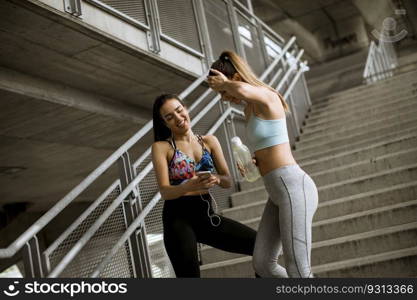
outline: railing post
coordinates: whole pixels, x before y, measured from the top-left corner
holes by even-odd
[[[209,32],[207,24],[207,20],[205,15],[204,6],[202,0],[193,0],[194,8],[195,13],[197,18],[196,19],[198,28],[200,33],[201,41],[200,43],[202,48],[205,55],[205,60],[207,68],[208,69],[213,61],[214,57],[210,42]]]
[[[64,0],[64,8],[65,12],[77,17],[81,16],[82,12],[81,7],[81,0]]]
[[[240,56],[246,60],[246,55],[240,38],[240,34],[238,28],[239,28],[239,24],[238,20],[234,6],[234,4],[232,0],[225,0],[227,4],[228,13],[230,21],[232,31],[232,35],[235,43],[236,49],[236,51]]]
[[[161,51],[160,42],[160,35],[161,31],[160,28],[159,15],[156,0],[144,0],[145,5],[146,15],[149,25],[150,29],[147,33],[148,47],[150,51],[157,54]]]
[[[306,102],[308,109],[312,106],[312,104],[310,96],[308,89],[307,83],[305,78],[304,71],[302,75],[302,83],[304,88],[304,92],[306,96]]]
[[[39,243],[37,236],[35,235],[26,243],[23,249],[23,253],[22,253],[26,278],[40,278],[44,277],[44,273],[43,266],[45,265],[42,261],[42,255],[40,250]]]
[[[152,277],[148,247],[146,237],[145,225],[143,223],[139,230],[132,234],[129,239],[129,247],[134,273],[134,277],[143,278],[148,278]],[[126,227],[129,227],[139,214],[142,208],[139,197],[140,197],[140,193],[135,190],[137,192],[132,192],[123,202],[123,207],[125,219]],[[122,190],[134,179],[135,175],[130,162],[130,158],[128,152],[125,152],[119,159],[118,161],[120,173],[120,179]]]

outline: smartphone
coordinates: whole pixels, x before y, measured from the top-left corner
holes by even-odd
[[[214,71],[209,71],[208,77],[209,76],[216,76],[216,73],[212,72]]]
[[[207,177],[208,179],[209,175],[210,177],[211,171],[197,171],[196,174],[198,177]]]

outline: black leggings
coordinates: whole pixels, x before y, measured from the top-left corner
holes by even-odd
[[[256,238],[256,231],[247,226],[233,220],[220,216],[221,221],[219,226],[213,226],[207,214],[208,203],[204,201],[198,196],[184,196],[179,198],[165,201],[163,211],[164,241],[165,247],[177,277],[200,277],[200,273],[197,249],[197,242],[206,244],[219,249],[240,254],[252,255]],[[209,195],[207,194],[202,196],[206,199],[210,199]],[[210,214],[214,213],[210,204]],[[218,222],[216,217],[214,225]]]

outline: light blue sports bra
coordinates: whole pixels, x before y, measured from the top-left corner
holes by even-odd
[[[285,117],[280,119],[270,120],[265,120],[258,117],[252,112],[250,117],[246,125],[248,139],[252,145],[255,151],[276,145],[285,143],[289,141]]]

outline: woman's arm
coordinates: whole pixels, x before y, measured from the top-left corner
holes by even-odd
[[[254,86],[244,82],[240,81],[229,80],[224,74],[216,70],[212,69],[210,70],[217,74],[214,76],[209,76],[208,79],[209,86],[214,90],[218,92],[224,92],[232,97],[243,100],[247,102],[264,106],[269,106],[274,100],[273,96],[273,92],[265,87],[259,86]]]
[[[220,144],[216,136],[211,135],[203,137],[205,142],[206,142],[210,149],[213,157],[217,172],[218,173],[212,176],[216,176],[219,180],[218,185],[224,188],[230,188],[232,182],[229,170]]]
[[[206,193],[208,189],[215,185],[217,183],[212,179],[205,179],[203,180],[197,177],[192,178],[183,184],[177,185],[170,185],[169,178],[166,147],[163,142],[155,142],[152,146],[152,160],[161,196],[165,200],[175,199],[184,196],[193,192],[197,192]]]

